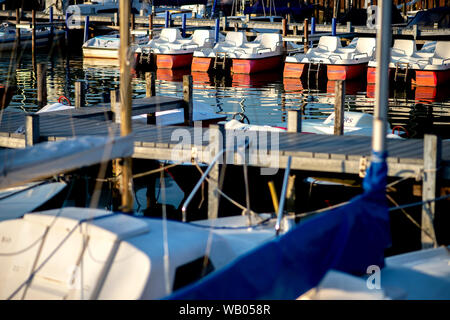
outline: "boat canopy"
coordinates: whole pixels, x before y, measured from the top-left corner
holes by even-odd
[[[371,165],[363,182],[364,193],[352,199],[346,204],[321,213],[298,224],[295,228],[248,253],[217,272],[212,273],[194,284],[179,290],[165,299],[191,299],[294,299],[317,285],[330,269],[359,276],[364,275],[370,266],[384,267],[384,251],[391,243],[388,208],[385,193],[387,174],[386,153],[373,152]]]

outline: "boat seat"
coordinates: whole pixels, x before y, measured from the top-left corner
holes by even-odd
[[[262,33],[257,36],[255,40],[251,42],[247,42],[242,45],[243,49],[240,49],[247,54],[255,54],[267,52],[276,52],[280,50],[282,41],[282,38],[280,34]]]
[[[181,34],[178,28],[165,28],[161,30],[160,36],[158,40],[161,41],[161,40],[165,42],[174,42],[178,40],[182,40]]]
[[[431,61],[433,65],[439,65],[450,64],[450,41],[437,41],[433,57],[432,57]]]
[[[192,41],[197,45],[200,47],[207,46],[212,47],[214,43],[215,39],[214,36],[214,30],[195,30],[192,36]]]
[[[340,38],[336,36],[321,36],[318,43],[317,47],[310,48],[306,53],[296,53],[295,55],[286,57],[286,62],[308,63],[312,63],[320,61],[325,62],[326,59],[329,63],[329,56],[335,53],[337,50],[342,48]]]
[[[214,51],[223,51],[223,50],[227,51],[227,48],[233,48],[240,47],[245,43],[247,43],[247,39],[245,33],[243,32],[228,32],[223,42],[219,42],[214,49]]]
[[[375,38],[358,38],[356,45],[349,48],[347,47],[338,48],[335,52],[330,55],[330,60],[335,56],[341,59],[355,59],[368,58],[372,58],[375,52],[376,40]]]
[[[319,40],[317,47],[312,48],[307,51],[309,52],[333,52],[342,47],[340,37],[334,36],[321,36]]]
[[[412,56],[416,51],[416,45],[414,40],[402,39],[395,39],[394,42],[393,46],[391,50],[391,56]]]

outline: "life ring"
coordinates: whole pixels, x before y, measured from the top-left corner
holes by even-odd
[[[232,116],[232,120],[233,118],[234,120],[238,114],[240,117],[240,119],[236,119],[237,120],[242,123],[248,122],[246,123],[249,124],[250,124],[250,121],[248,117],[242,112],[238,112],[236,113]]]
[[[402,126],[401,125],[396,125],[398,126],[394,126],[392,129],[392,134],[395,134],[395,132],[397,129],[400,133],[400,130],[404,131],[407,137],[409,137],[409,134],[407,130]]]
[[[65,101],[63,100],[67,101],[67,104],[64,105],[68,105],[71,106],[70,100],[66,97],[62,95],[62,97],[61,95],[58,99],[58,103],[65,104],[61,101]]]

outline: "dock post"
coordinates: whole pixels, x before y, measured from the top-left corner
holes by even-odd
[[[167,11],[165,11],[165,28],[169,28],[170,26],[170,13],[167,9]]]
[[[146,97],[156,96],[156,89],[155,82],[156,76],[155,72],[147,72],[146,74],[145,72],[146,86]]]
[[[336,36],[336,18],[332,18],[332,36]]]
[[[182,37],[185,37],[186,35],[186,22],[187,16],[188,15],[184,14],[182,16]]]
[[[119,90],[116,88],[110,90],[110,96],[111,110],[113,114],[113,119],[111,120],[115,123],[120,123],[120,103],[118,105],[118,102],[120,102],[120,94]]]
[[[302,131],[302,127],[301,123],[302,121],[302,115],[301,110],[290,110],[289,109],[288,114],[287,132],[300,132]]]
[[[120,11],[120,46],[119,50],[120,72],[120,101],[121,113],[120,132],[121,136],[129,136],[132,132],[132,123],[131,119],[132,109],[132,100],[131,67],[128,60],[128,56],[130,41],[130,34],[129,25],[130,21],[131,5],[129,0],[120,0],[119,13]],[[121,196],[122,201],[121,210],[126,213],[131,213],[133,210],[133,199],[132,190],[133,186],[132,165],[132,157],[127,157],[120,160],[121,186]]]
[[[215,21],[215,45],[218,41],[219,42],[220,25],[220,18],[216,18]]]
[[[149,40],[152,40],[153,36],[153,14],[152,14],[148,16],[149,22]]]
[[[438,190],[438,181],[441,158],[441,138],[435,135],[425,134],[424,139],[424,171],[422,185],[422,201],[428,201],[436,198]],[[437,247],[436,237],[434,227],[434,221],[436,209],[436,204],[435,201],[423,204],[422,208],[422,212],[421,227],[422,225],[421,241],[423,249]]]
[[[78,79],[75,83],[75,108],[80,108],[85,107],[85,89],[84,82],[79,80]]]
[[[317,18],[313,17],[311,19],[311,28],[310,32],[311,36],[315,34],[316,24],[316,19]],[[313,47],[313,42],[311,39],[310,46]]]
[[[304,19],[304,52],[306,52],[308,51],[309,41],[308,21],[308,20],[309,19]]]
[[[118,13],[116,12],[114,12],[113,16],[113,20],[114,26],[117,26],[119,22],[118,21]]]
[[[335,86],[335,100],[334,109],[335,113],[334,126],[334,135],[343,135],[344,133],[344,116],[345,94],[345,82],[343,81],[336,81]]]
[[[227,18],[226,16],[222,16],[220,19],[222,20],[220,24],[222,25],[222,30],[225,32],[227,30],[228,24]]]
[[[36,11],[34,10],[32,10],[32,52],[33,56],[35,55],[36,45]]]
[[[352,23],[353,22],[349,21],[347,23],[347,32],[350,33],[353,31]]]
[[[20,29],[16,27],[16,39],[15,46],[16,52],[17,52],[20,45]],[[16,11],[16,26],[20,24],[20,8],[17,8]]]
[[[54,21],[53,12],[53,6],[50,6],[49,11],[49,23],[51,24],[50,29],[50,36],[49,34],[50,46],[52,43],[54,33],[54,29],[53,25]]]
[[[46,65],[44,64],[38,64],[36,69],[37,89],[37,103],[39,107],[40,108],[44,107],[47,103],[47,98],[46,77]]]
[[[184,75],[183,78],[183,98],[185,106],[184,107],[184,113],[185,125],[188,126],[193,126],[193,86],[192,75]]]
[[[85,17],[84,34],[84,39],[83,43],[84,43],[89,40],[89,16],[87,16]]]
[[[37,143],[39,142],[40,137],[39,118],[39,114],[27,114],[25,118],[25,144],[28,148],[28,146],[32,146]]]
[[[208,190],[208,219],[213,219],[218,218],[219,206],[220,198],[219,194],[216,190],[219,186],[219,166],[221,161],[219,160],[213,166],[209,173]],[[224,148],[225,144],[225,125],[214,125],[209,125],[209,151],[210,161]]]
[[[131,15],[131,30],[134,31],[135,29],[135,15],[133,12]],[[132,43],[136,42],[135,41],[135,35],[136,34],[132,33],[131,38]]]
[[[287,20],[283,18],[282,21],[282,36],[283,38],[286,37],[287,33]],[[286,49],[286,41],[283,40],[283,48]]]
[[[65,41],[66,47],[68,46],[69,42],[69,25],[68,23],[70,15],[69,12],[66,12],[65,15]]]

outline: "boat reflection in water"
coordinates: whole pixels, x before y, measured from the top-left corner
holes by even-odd
[[[278,82],[281,78],[281,74],[274,71],[264,72],[260,73],[250,74],[233,73],[231,77],[232,79],[232,87],[253,88],[260,88],[272,83]]]
[[[168,81],[173,82],[182,82],[183,80],[183,76],[185,75],[189,75],[191,70],[187,69],[164,69],[158,68],[156,72],[156,76],[158,80]]]
[[[364,82],[357,80],[352,80],[348,81],[345,81],[345,94],[348,95],[356,95],[360,92],[364,92],[365,90]],[[334,93],[335,91],[336,81],[330,81],[330,79],[327,83],[327,93]]]

